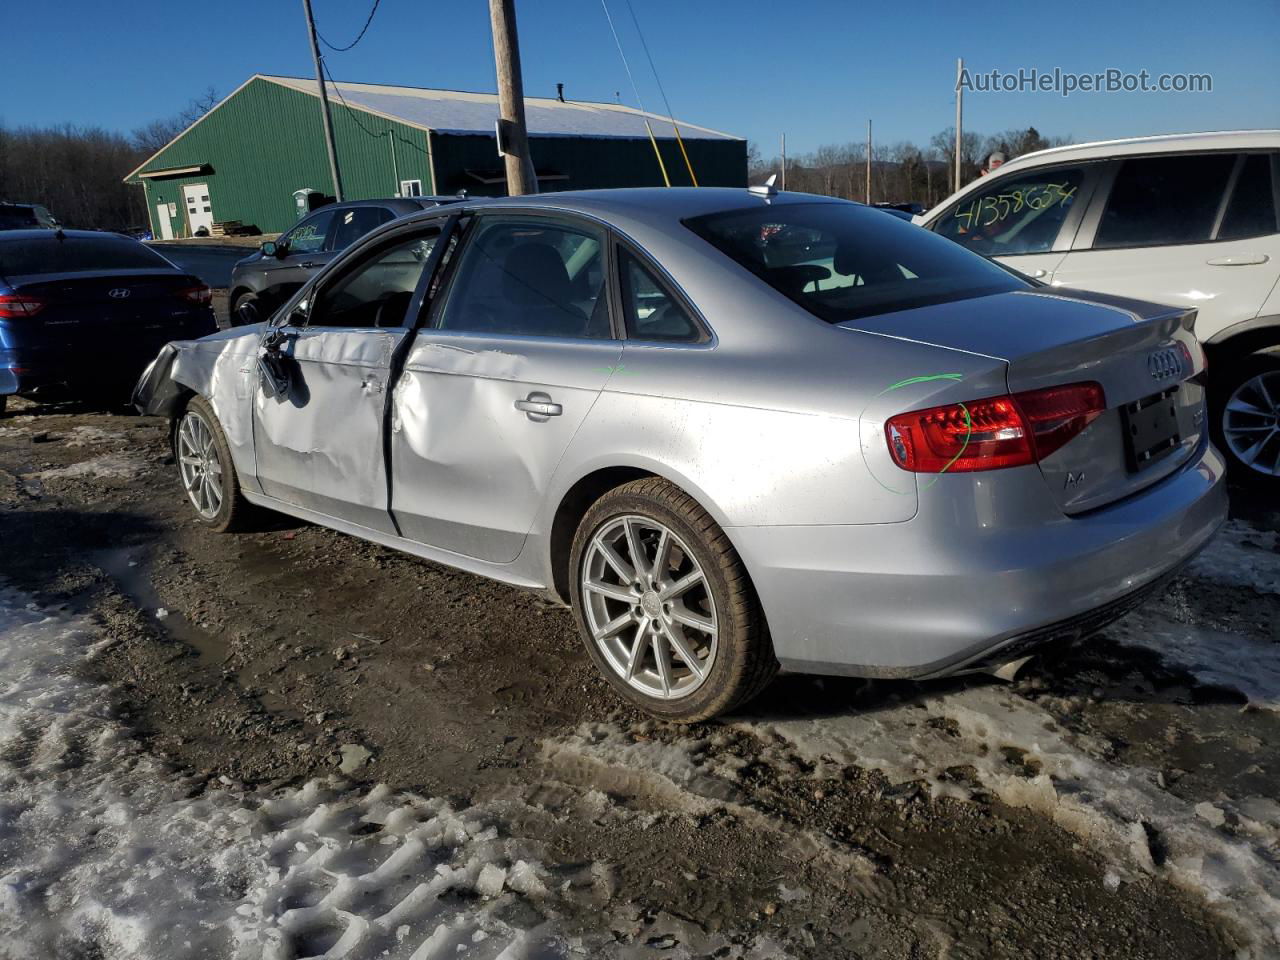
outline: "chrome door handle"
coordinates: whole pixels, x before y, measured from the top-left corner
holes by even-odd
[[[383,383],[376,377],[368,376],[361,379],[361,387],[364,392],[372,394],[377,394],[381,392],[383,388]]]
[[[532,392],[523,400],[517,400],[514,404],[515,409],[526,413],[529,420],[536,422],[543,422],[553,416],[560,416],[564,410],[560,404],[552,402],[550,395],[540,392]]]
[[[308,261],[300,264],[300,267],[304,269],[312,269],[318,265],[314,262]]]
[[[1241,255],[1227,256],[1206,260],[1207,265],[1233,266],[1265,264],[1270,260],[1269,256],[1265,254],[1239,254]]]

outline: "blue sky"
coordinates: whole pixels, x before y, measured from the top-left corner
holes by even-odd
[[[1273,0],[1135,2],[1079,0],[1064,4],[857,3],[821,0],[790,4],[752,0],[632,0],[677,117],[747,137],[772,156],[781,132],[787,132],[789,153],[862,138],[871,117],[878,141],[924,140],[953,122],[955,58],[962,55],[975,71],[1059,68],[1080,73],[1106,70],[1210,73],[1215,84],[1210,94],[970,94],[965,99],[965,128],[985,133],[1034,124],[1042,133],[1086,139],[1210,129],[1280,127],[1280,2]],[[300,0],[221,0],[140,5],[64,0],[7,5],[5,54],[0,60],[0,122],[94,124],[123,131],[176,112],[210,85],[225,95],[255,72],[306,75],[312,72]],[[495,89],[486,0],[383,0],[369,32],[352,52],[329,54],[328,65],[337,79],[474,90]],[[552,96],[559,80],[570,98],[635,102],[598,0],[517,0],[526,94]],[[337,45],[354,38],[369,9],[367,0],[313,0],[321,32]],[[661,110],[661,102],[623,0],[608,0],[648,110]]]

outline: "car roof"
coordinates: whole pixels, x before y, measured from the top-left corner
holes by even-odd
[[[784,205],[800,203],[827,203],[859,205],[842,199],[810,194],[779,192],[769,196],[752,192],[747,188],[709,187],[641,187],[557,192],[516,197],[472,198],[425,211],[422,218],[468,210],[535,210],[581,214],[608,221],[624,228],[628,224],[659,225],[702,215],[772,205]]]
[[[1034,166],[1051,162],[1094,159],[1161,153],[1196,151],[1261,149],[1280,149],[1280,130],[1264,129],[1161,135],[1067,145],[1029,153],[1002,164],[999,169],[1002,173],[1008,169]]]
[[[122,234],[108,231],[66,229],[60,230],[55,230],[47,228],[28,228],[0,232],[0,240],[8,241],[37,240],[46,240],[57,237],[60,232],[65,240],[109,238],[136,243],[139,242]]]

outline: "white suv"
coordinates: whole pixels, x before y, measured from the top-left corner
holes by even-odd
[[[1235,477],[1280,487],[1280,131],[1246,131],[1153,137],[1067,146],[1024,155],[973,182],[915,222],[1045,283],[1199,309],[1196,330],[1209,355],[1211,428],[1216,444],[1228,455]]]

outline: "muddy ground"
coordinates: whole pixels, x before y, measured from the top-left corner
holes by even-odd
[[[766,936],[795,957],[1232,957],[1240,948],[1265,957],[1274,949],[1188,875],[1172,829],[1185,817],[1222,840],[1276,853],[1269,822],[1235,815],[1232,802],[1280,796],[1280,718],[1265,700],[1280,694],[1210,683],[1111,631],[1072,650],[1053,652],[1011,686],[983,678],[920,684],[784,677],[739,717],[687,728],[654,723],[620,705],[583,651],[569,613],[539,597],[286,518],[264,516],[259,532],[219,537],[194,524],[169,457],[163,421],[87,407],[36,407],[15,399],[0,426],[0,577],[48,604],[91,616],[114,643],[96,664],[148,748],[208,782],[291,786],[344,769],[350,778],[501,809],[508,831],[542,846],[549,862],[609,864],[609,882],[561,923],[597,929],[609,901],[638,905],[620,939],[644,943],[648,920],[662,912],[735,937]],[[1280,594],[1245,578],[1212,583],[1184,577],[1153,604],[1171,629],[1191,623],[1275,653]],[[1082,777],[1119,810],[1072,817],[1064,800],[1025,800],[1019,784],[1045,786],[1052,749],[968,722],[994,702],[990,716],[1021,711],[1067,746]],[[1275,507],[1236,490],[1234,511],[1265,553],[1280,522]],[[922,753],[944,744],[935,766],[904,775],[879,754],[905,729]],[[1246,912],[1270,909],[1275,891],[1262,854],[1257,899],[1239,898]],[[1133,781],[1142,788],[1135,801],[1114,800]],[[1137,832],[1109,834],[1108,818]]]

